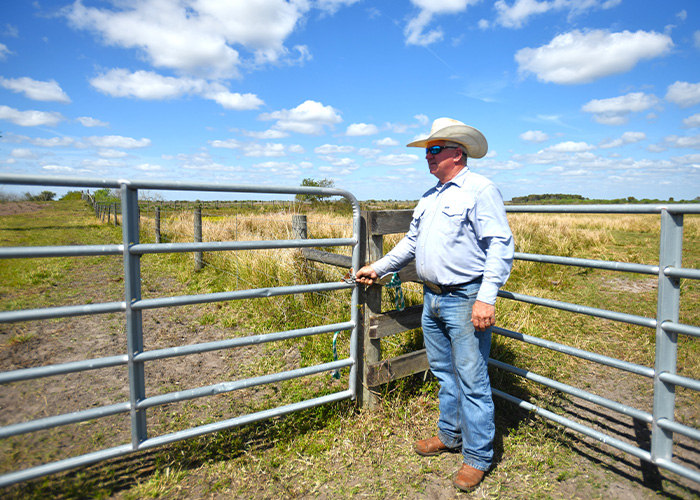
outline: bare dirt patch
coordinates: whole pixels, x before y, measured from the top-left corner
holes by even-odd
[[[47,207],[47,204],[34,202],[15,202],[7,201],[9,202],[0,203],[0,216],[5,216],[36,212]]]

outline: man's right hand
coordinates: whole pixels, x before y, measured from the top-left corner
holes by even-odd
[[[372,267],[370,265],[366,265],[359,269],[355,276],[357,282],[366,285],[372,285],[379,277]]]

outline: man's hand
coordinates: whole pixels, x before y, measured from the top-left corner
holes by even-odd
[[[370,265],[366,265],[359,269],[355,276],[357,282],[366,285],[372,285],[379,277],[372,267]]]
[[[472,323],[477,331],[483,331],[495,324],[495,306],[477,300],[474,304],[472,311]]]

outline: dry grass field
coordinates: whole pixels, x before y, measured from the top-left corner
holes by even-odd
[[[458,455],[421,459],[410,450],[412,441],[433,433],[437,417],[436,384],[427,372],[389,384],[377,393],[380,403],[375,411],[360,411],[348,401],[225,431],[10,487],[2,492],[4,498],[242,498],[370,498],[447,499],[468,497],[454,490],[449,476],[459,465]],[[690,499],[700,497],[699,485],[519,409],[507,401],[497,400],[497,464],[470,498],[543,499],[551,498]],[[144,341],[147,350],[348,320],[348,291],[154,310],[144,313]],[[148,255],[142,258],[142,285],[145,298],[340,280],[345,270],[305,261],[297,250],[206,253],[204,270],[194,273],[191,254]],[[658,260],[659,217],[654,215],[575,215],[509,214],[518,252],[653,264]],[[0,261],[2,310],[123,300],[123,280],[120,256]],[[178,358],[147,366],[148,391],[159,394],[331,361],[331,335]],[[125,352],[124,323],[119,314],[0,325],[0,361],[4,371]],[[656,277],[517,261],[505,290],[653,318],[656,310]],[[654,365],[654,330],[502,299],[498,301],[497,326],[646,366]],[[0,425],[128,400],[126,370],[117,368],[0,386]],[[646,411],[651,411],[651,381],[496,335],[491,357]],[[347,383],[325,374],[272,386],[258,387],[148,410],[149,433],[157,435],[339,390]],[[122,230],[96,220],[89,207],[77,201],[31,204],[31,211],[16,209],[0,214],[0,246],[119,243]],[[0,473],[128,442],[130,435],[128,416],[115,416],[0,441]],[[648,447],[648,426],[498,369],[491,370],[493,386],[553,412],[611,434],[636,446]],[[221,210],[203,213],[204,241],[293,239],[290,211],[261,214]],[[308,213],[309,238],[350,237],[349,216],[318,209]],[[700,380],[700,340],[683,336],[678,342],[678,372]],[[163,215],[161,230],[167,241],[192,241],[192,214],[171,212]],[[700,325],[700,286],[692,280],[681,280],[681,322]],[[700,268],[700,218],[687,216],[684,229],[684,267]],[[700,429],[700,397],[690,390],[677,390],[676,420]],[[422,347],[419,330],[388,338],[382,347],[386,358]],[[700,444],[681,438],[673,451],[680,463],[698,470]],[[403,283],[407,306],[421,302],[419,285]],[[144,214],[142,241],[153,242],[152,217]],[[347,353],[348,338],[341,335],[337,341],[341,356]],[[386,291],[384,309],[394,309],[394,296]],[[399,236],[385,238],[387,251]]]

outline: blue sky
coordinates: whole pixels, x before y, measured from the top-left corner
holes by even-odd
[[[470,161],[470,168],[495,180],[505,199],[535,193],[569,193],[604,199],[623,197],[693,199],[700,195],[700,3],[696,1],[606,0],[421,0],[378,2],[363,0],[84,0],[80,1],[2,2],[0,15],[0,172],[38,175],[216,182],[297,186],[305,178],[330,179],[360,199],[416,199],[437,181],[428,172],[423,150],[404,146],[429,132],[432,121],[445,115],[481,129],[490,144],[487,157]]]

